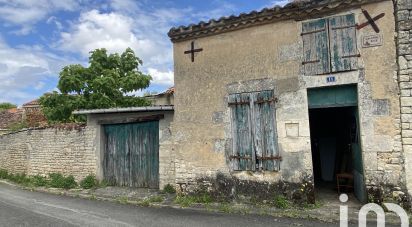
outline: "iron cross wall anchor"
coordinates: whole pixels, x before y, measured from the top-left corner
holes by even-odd
[[[194,62],[195,60],[195,53],[203,51],[203,48],[201,48],[195,49],[195,44],[193,40],[191,43],[191,49],[184,52],[184,54],[191,54],[191,61]]]
[[[370,15],[367,10],[362,9],[362,12],[368,21],[359,25],[357,23],[356,28],[358,30],[359,30],[369,25],[369,23],[377,34],[378,32],[379,34],[380,30],[376,23],[375,22],[380,19],[384,17],[385,15],[385,13],[382,13],[373,18]]]

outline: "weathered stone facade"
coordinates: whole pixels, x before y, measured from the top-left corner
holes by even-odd
[[[95,131],[85,127],[80,127],[76,129],[53,128],[37,129],[31,129],[0,136],[0,168],[5,169],[12,173],[25,173],[28,175],[47,175],[51,173],[61,173],[65,175],[72,175],[79,181],[89,174],[96,174],[97,166],[95,152],[96,148],[94,143]]]
[[[401,121],[403,153],[405,165],[405,176],[408,190],[410,197],[412,194],[412,167],[407,163],[411,163],[412,157],[412,90],[412,1],[408,0],[394,0],[395,8],[397,35],[396,44],[397,45],[398,63],[399,68],[398,73],[400,92],[401,96],[400,100],[401,108]]]
[[[353,84],[357,85],[361,143],[363,160],[364,184],[369,190],[370,200],[377,194],[392,198],[393,194],[399,195],[406,191],[406,181],[404,171],[404,159],[402,150],[400,102],[396,58],[394,5],[392,1],[364,1],[349,1],[340,7],[341,1],[330,1],[332,5],[322,14],[323,1],[316,16],[307,14],[310,10],[303,10],[299,19],[290,17],[300,13],[292,10],[291,16],[284,16],[279,9],[262,11],[261,20],[253,20],[260,15],[255,14],[224,18],[206,23],[173,29],[169,34],[174,44],[175,76],[175,119],[172,125],[172,132],[175,142],[176,170],[176,184],[182,190],[195,189],[203,179],[214,179],[221,174],[236,181],[257,182],[297,186],[282,193],[302,189],[297,185],[309,185],[306,190],[311,191],[313,184],[313,171],[309,122],[307,89],[314,88]],[[261,172],[233,171],[229,168],[228,155],[232,150],[231,117],[227,99],[229,94],[258,91],[273,90],[279,101],[276,105],[276,123],[280,153],[282,157],[280,172]],[[302,63],[303,54],[302,45],[302,22],[313,19],[354,13],[357,25],[367,21],[361,10],[366,10],[374,16],[385,12],[385,16],[376,22],[380,28],[381,44],[373,47],[363,47],[362,42],[364,37],[376,34],[372,27],[368,26],[356,31],[357,39],[357,50],[360,55],[357,70],[332,74],[337,79],[332,82],[326,80],[331,74],[312,76],[305,75]],[[191,41],[195,41],[196,48],[203,48],[202,52],[196,54],[195,62],[190,61],[192,57],[183,53],[191,47]],[[410,47],[401,47],[406,56],[410,53]],[[278,13],[279,17],[271,16],[271,12]],[[400,87],[409,85],[405,83]]]

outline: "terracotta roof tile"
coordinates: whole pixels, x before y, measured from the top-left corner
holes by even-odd
[[[171,28],[168,34],[172,42],[176,42],[181,41],[218,34],[258,25],[271,23],[277,21],[291,19],[300,20],[317,17],[323,13],[327,14],[337,10],[349,8],[375,2],[386,1],[384,0],[313,0],[311,1],[298,1],[290,3],[283,7],[277,6],[270,8],[265,8],[260,11],[253,11],[249,13],[243,13],[237,16],[233,15],[228,17],[222,17],[217,20],[213,19],[207,22],[202,21],[197,24],[192,24],[188,26],[181,26],[177,28]]]
[[[36,106],[40,105],[39,101],[40,100],[37,99],[33,100],[29,102],[22,105],[23,107],[30,106]]]

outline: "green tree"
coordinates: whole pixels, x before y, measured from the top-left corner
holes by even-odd
[[[108,54],[106,49],[97,49],[91,52],[89,59],[89,66],[85,67],[77,64],[64,67],[60,73],[59,81],[57,87],[60,92],[47,93],[40,98],[40,102],[44,113],[49,121],[54,122],[67,122],[79,120],[72,115],[72,111],[79,109],[91,109],[121,107],[143,106],[150,105],[149,101],[142,97],[137,97],[129,93],[146,88],[150,85],[151,76],[142,73],[139,69],[139,65],[142,65],[142,61],[136,56],[132,49],[128,48],[121,54]]]
[[[0,103],[0,112],[4,111],[5,110],[16,108],[17,106],[14,104],[6,102],[2,102],[4,103]]]

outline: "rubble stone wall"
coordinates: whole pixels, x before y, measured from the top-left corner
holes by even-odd
[[[396,0],[395,3],[395,10],[397,34],[396,44],[397,46],[398,64],[399,68],[398,73],[399,83],[401,98],[400,97],[401,105],[401,118],[402,140],[405,162],[405,176],[409,195],[412,195],[412,167],[407,165],[412,161],[412,1],[408,0]]]
[[[73,175],[78,181],[90,174],[96,174],[97,166],[95,151],[95,147],[93,144],[95,131],[86,127],[80,127],[76,129],[67,129],[51,128],[27,130],[15,133],[0,136],[0,169],[5,169],[12,173],[25,173],[28,175],[47,175],[50,173],[61,173],[64,175]]]

